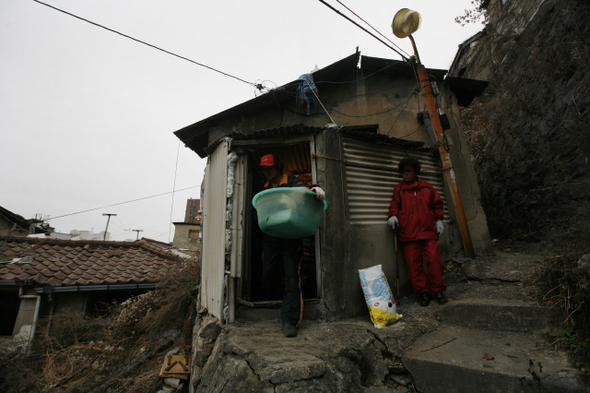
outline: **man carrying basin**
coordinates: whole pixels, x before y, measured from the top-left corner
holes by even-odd
[[[301,321],[303,310],[303,301],[301,289],[301,282],[299,274],[303,248],[303,238],[285,238],[263,233],[263,250],[262,285],[269,299],[282,299],[281,311],[282,329],[285,337],[295,337],[297,333],[297,328]],[[317,200],[325,200],[325,192],[318,186],[308,186],[299,178],[285,174],[283,170],[283,166],[275,154],[266,154],[261,159],[259,169],[267,180],[263,187],[262,191],[278,188],[299,188],[315,192]],[[280,274],[283,269],[284,279],[284,293],[282,288]]]

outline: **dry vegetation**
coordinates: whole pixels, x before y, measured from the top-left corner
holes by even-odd
[[[539,302],[549,308],[557,326],[551,333],[551,340],[555,346],[560,347],[568,352],[573,363],[581,372],[582,380],[590,386],[590,245],[587,232],[576,233],[572,231],[561,249],[547,257],[542,265],[535,271],[536,283],[539,289]]]
[[[489,29],[487,37],[479,43],[481,53],[493,53],[502,62],[496,62],[495,75],[485,93],[462,113],[463,125],[482,193],[482,204],[486,213],[491,235],[505,242],[516,241],[540,244],[551,253],[534,273],[539,292],[538,301],[552,311],[556,328],[552,333],[551,342],[569,351],[574,364],[580,368],[586,381],[590,383],[590,255],[590,210],[588,201],[590,172],[588,159],[590,143],[588,122],[590,115],[588,96],[582,93],[590,84],[590,28],[587,22],[590,10],[587,2],[568,0],[561,2],[546,2],[522,34],[512,37],[497,36]]]
[[[22,351],[4,350],[0,357],[0,391],[7,392],[155,392],[162,383],[158,375],[166,351],[178,346],[190,354],[192,323],[194,319],[195,305],[194,295],[198,281],[198,261],[190,260],[192,262],[181,261],[169,268],[167,275],[158,289],[132,298],[120,304],[111,304],[109,316],[80,320],[78,313],[62,312],[54,314],[50,319],[40,321],[32,351],[27,355]]]

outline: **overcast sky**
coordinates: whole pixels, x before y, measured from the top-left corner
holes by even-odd
[[[42,0],[47,4],[236,77],[232,78],[170,55],[30,0],[0,0],[0,206],[26,218],[38,215],[53,217],[49,222],[59,232],[69,233],[72,229],[102,231],[108,222],[103,213],[114,213],[108,228],[113,240],[135,239],[140,228],[139,236],[167,242],[173,238],[172,222],[183,221],[187,198],[199,198],[205,162],[189,149],[181,145],[172,132],[255,97],[255,90],[249,83],[264,81],[267,86],[281,86],[318,67],[323,68],[354,53],[357,46],[363,55],[401,60],[399,55],[316,0],[99,0]],[[410,41],[394,38],[390,27],[393,16],[401,7],[416,10],[422,14],[422,27],[414,34],[423,64],[428,68],[448,69],[460,43],[482,29],[481,25],[460,26],[453,19],[472,6],[470,0],[414,0],[410,1],[340,0],[347,6],[407,52],[412,53]],[[344,6],[336,0],[325,1],[350,16]]]

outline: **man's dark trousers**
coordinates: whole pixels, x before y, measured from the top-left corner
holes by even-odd
[[[263,264],[262,283],[267,293],[269,299],[282,299],[281,312],[282,323],[286,322],[298,326],[302,318],[303,303],[300,278],[299,274],[302,254],[302,239],[284,239],[271,236],[265,235],[263,242]],[[281,277],[281,271],[284,275],[284,293]]]

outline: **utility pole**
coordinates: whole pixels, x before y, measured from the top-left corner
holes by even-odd
[[[136,229],[132,229],[133,232],[134,230],[137,234],[136,240],[140,239],[139,238],[139,232],[141,232],[144,230]]]
[[[107,222],[103,238],[103,241],[106,240],[106,237],[110,220],[111,216],[117,216],[117,214],[107,213],[103,213],[103,216],[108,216]]]
[[[392,25],[393,34],[399,38],[409,38],[413,47],[415,56],[410,59],[410,64],[415,67],[427,106],[431,121],[439,146],[439,152],[443,166],[442,171],[445,179],[450,189],[455,211],[466,253],[469,257],[475,257],[474,250],[462,201],[458,187],[450,156],[443,143],[443,131],[429,79],[426,69],[420,60],[417,48],[414,39],[411,34],[420,28],[421,21],[421,17],[418,12],[403,8],[395,15]]]

